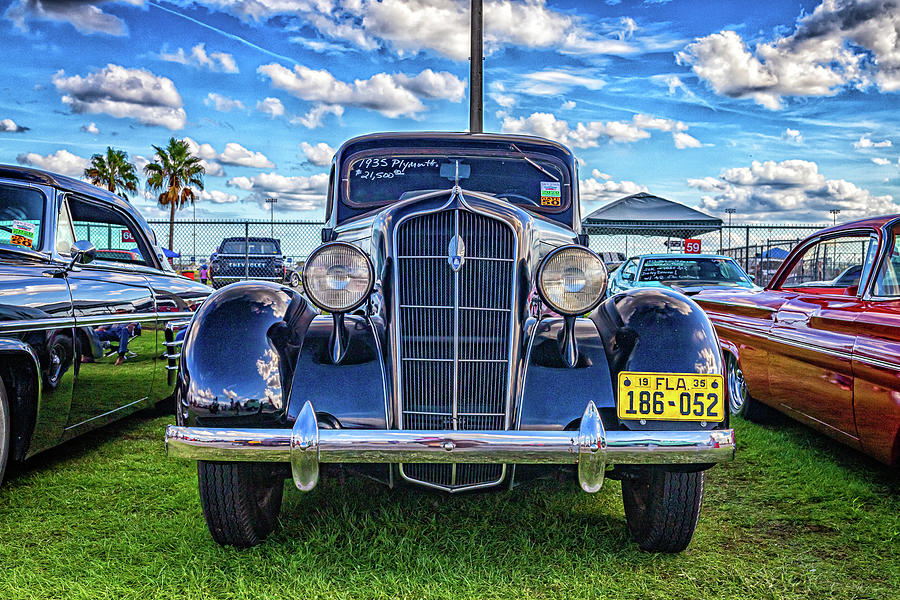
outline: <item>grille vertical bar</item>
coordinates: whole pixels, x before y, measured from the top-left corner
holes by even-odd
[[[512,305],[515,259],[515,235],[504,222],[459,208],[412,217],[401,223],[396,232],[397,272],[401,429],[423,429],[502,430],[508,426],[507,403],[509,391]],[[503,479],[504,465],[440,465],[402,464],[402,472],[407,479],[450,490],[494,484]],[[448,259],[450,243],[457,234],[465,246],[463,264],[455,272]]]

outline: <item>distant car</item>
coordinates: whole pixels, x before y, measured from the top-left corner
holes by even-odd
[[[602,259],[609,272],[611,273],[621,265],[625,259],[625,254],[620,252],[597,252],[598,256]]]
[[[235,237],[225,238],[211,258],[210,271],[213,287],[217,289],[234,282],[246,280],[263,280],[281,283],[285,281],[285,265],[279,239],[264,237]]]
[[[288,263],[285,264],[285,281],[292,287],[296,288],[301,286],[302,280],[303,265],[302,262],[292,264]]]
[[[900,214],[852,222],[820,231],[803,241],[792,251],[767,287],[759,290],[707,290],[693,298],[711,317],[718,334],[728,371],[730,411],[751,420],[764,420],[771,407],[887,464],[900,464],[900,261]]]
[[[674,254],[652,254],[634,257],[625,262],[611,275],[608,290],[608,296],[634,288],[654,288],[667,287],[688,295],[693,295],[705,289],[716,288],[742,288],[752,290],[760,290],[734,259],[720,255],[672,253]]]

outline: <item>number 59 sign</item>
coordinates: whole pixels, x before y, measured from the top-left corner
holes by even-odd
[[[701,239],[684,239],[684,252],[687,253],[697,254],[701,253]]]

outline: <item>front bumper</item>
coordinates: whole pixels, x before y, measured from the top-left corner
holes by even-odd
[[[505,464],[576,464],[580,486],[587,492],[596,492],[602,485],[607,464],[708,464],[733,460],[735,446],[734,430],[692,431],[606,431],[593,401],[589,403],[582,418],[579,431],[476,431],[444,430],[422,431],[358,429],[319,429],[313,406],[306,402],[292,429],[240,429],[168,426],[166,433],[166,449],[170,457],[198,460],[223,461],[287,462],[291,464],[294,483],[302,491],[311,490],[319,480],[319,463],[482,463]]]

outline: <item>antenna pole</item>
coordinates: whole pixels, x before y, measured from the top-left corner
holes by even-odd
[[[471,0],[470,67],[469,87],[470,95],[470,133],[483,133],[483,4],[482,0]]]

